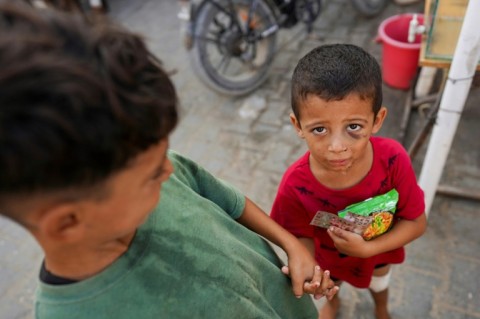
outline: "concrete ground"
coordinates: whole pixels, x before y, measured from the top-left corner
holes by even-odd
[[[315,24],[313,34],[307,37],[298,27],[281,31],[279,45],[283,48],[276,56],[268,81],[251,95],[240,98],[221,96],[206,88],[194,75],[189,64],[188,53],[182,46],[179,22],[176,17],[178,10],[177,0],[144,0],[140,1],[110,0],[110,17],[145,36],[151,48],[164,62],[167,69],[175,72],[173,78],[178,90],[182,107],[182,119],[171,140],[172,148],[196,160],[218,176],[231,182],[268,212],[281,176],[288,165],[306,151],[305,145],[296,136],[289,123],[289,81],[293,68],[300,57],[313,48],[321,44],[342,42],[360,45],[382,62],[382,45],[375,41],[379,24],[390,16],[406,12],[423,12],[423,2],[407,6],[398,6],[392,3],[377,18],[367,19],[360,16],[347,0],[323,0],[323,12]],[[429,228],[424,236],[407,246],[407,260],[403,265],[394,267],[391,286],[390,307],[393,319],[431,318],[438,319],[461,319],[480,318],[480,271],[479,202],[457,197],[449,197],[437,194],[429,218]],[[0,318],[16,319],[33,317],[32,300],[42,253],[27,232],[0,216]],[[480,190],[480,108],[480,89],[472,88],[442,176],[442,184]],[[373,318],[373,305],[368,293],[343,284],[340,294],[343,301],[339,319]],[[389,108],[389,115],[379,135],[395,138],[399,136],[401,119],[407,93],[384,85],[384,104]],[[424,120],[418,111],[413,110],[406,136],[406,146],[410,145]],[[241,116],[241,111],[248,107],[253,96],[266,102],[265,107],[251,117]],[[413,160],[418,174],[422,166],[427,140]]]

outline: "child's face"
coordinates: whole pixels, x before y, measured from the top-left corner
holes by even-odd
[[[86,215],[85,223],[86,239],[94,245],[103,242],[133,236],[137,227],[143,223],[149,214],[158,203],[160,196],[161,184],[167,180],[173,171],[173,167],[166,155],[169,140],[165,139],[138,156],[127,168],[108,179],[107,185],[109,192],[106,199],[86,201],[80,204]]]
[[[343,99],[336,101],[326,101],[313,94],[309,95],[306,99],[299,103],[300,119],[297,119],[292,113],[291,120],[296,129],[299,136],[305,140],[311,153],[310,161],[314,168],[323,172],[346,172],[359,163],[364,163],[364,159],[369,155],[369,137],[380,129],[386,114],[386,110],[383,106],[375,118],[371,100],[362,100],[358,94],[352,93]]]

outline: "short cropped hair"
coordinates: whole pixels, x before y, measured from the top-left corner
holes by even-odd
[[[51,9],[36,9],[24,4],[0,3],[0,211],[4,210],[1,200],[9,197],[61,191],[65,189],[84,190],[102,183],[110,176],[128,166],[135,157],[168,136],[176,125],[178,118],[177,106],[178,100],[174,86],[166,73],[148,51],[143,39],[104,19],[89,22],[81,14],[69,14]]]
[[[349,44],[333,44],[320,46],[314,49],[301,58],[296,67],[293,74],[291,88],[291,99],[292,109],[295,116],[300,120],[300,115],[299,104],[312,94],[327,101],[336,100],[340,100],[352,93],[356,93],[364,100],[370,99],[372,102],[372,108],[375,116],[381,108],[382,102],[382,79],[380,66],[374,57],[361,48],[357,46]]]

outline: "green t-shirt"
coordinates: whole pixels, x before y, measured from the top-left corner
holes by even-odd
[[[291,290],[290,280],[281,273],[279,260],[269,245],[260,237],[235,221],[242,213],[245,203],[244,196],[227,184],[215,178],[199,166],[175,153],[168,152],[176,171],[162,186],[160,202],[148,219],[138,230],[128,251],[106,269],[93,277],[77,283],[54,286],[39,282],[36,299],[36,318],[60,319],[141,318],[206,318],[211,319],[290,318],[294,319],[317,318],[317,314],[310,297],[295,298]]]

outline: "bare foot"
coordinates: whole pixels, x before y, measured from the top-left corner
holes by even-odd
[[[326,300],[325,303],[319,313],[319,315],[318,319],[335,319],[340,306],[340,299],[336,294],[335,297],[331,300]]]

